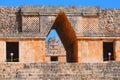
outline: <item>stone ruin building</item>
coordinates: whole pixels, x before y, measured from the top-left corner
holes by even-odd
[[[57,37],[51,37],[46,43],[46,61],[50,62],[53,61],[66,62],[66,52],[62,43]]]
[[[23,6],[17,7],[1,6],[0,9],[0,63],[0,80],[12,80],[16,79],[16,80],[20,79],[25,80],[63,80],[99,80],[97,79],[104,80],[120,80],[120,61],[120,9],[115,8],[111,9],[107,8],[102,8],[94,6],[80,6],[82,7],[76,6]],[[61,49],[60,46],[55,46],[59,44],[55,38],[51,38],[47,44],[45,41],[46,37],[52,29],[55,29],[58,34],[63,45],[63,54]],[[56,61],[53,63],[50,61]],[[52,40],[54,42],[51,44]]]

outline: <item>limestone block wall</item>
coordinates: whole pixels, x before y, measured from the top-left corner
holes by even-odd
[[[0,41],[0,62],[5,62],[6,60],[6,42],[1,40]]]
[[[32,38],[27,39],[29,38],[21,38],[23,39],[17,38],[10,38],[6,39],[8,38],[2,38],[4,39],[0,39],[0,62],[6,62],[6,55],[7,55],[6,51],[7,53],[6,49],[7,45],[6,47],[6,42],[18,42],[19,43],[18,47],[19,45],[18,49],[19,47],[18,51],[19,49],[19,55],[18,53],[19,57],[19,62],[45,62],[45,43],[44,39],[38,39],[40,38],[35,39],[37,38],[30,39]]]
[[[101,36],[119,36],[120,28],[119,29],[120,23],[120,9],[114,8],[115,9],[111,9],[105,8],[107,9],[100,9],[99,23],[100,31],[98,31],[103,33],[105,34]]]
[[[115,51],[115,59],[116,61],[120,61],[120,40],[116,40],[114,44],[115,44],[115,49],[114,47]]]
[[[48,62],[50,62],[50,57],[48,56],[47,58],[47,55],[45,61]]]
[[[20,40],[19,43],[19,51],[20,59],[19,57],[20,62],[44,62],[45,60],[45,41],[40,39],[29,39],[31,40],[27,39],[25,40]]]
[[[103,9],[95,6],[93,7],[88,7],[90,6],[85,7],[65,6],[38,6],[30,6],[10,7],[2,7],[1,5],[0,10],[0,37],[4,38],[8,38],[13,37],[12,41],[15,38],[30,38],[28,37],[35,38],[37,37],[42,38],[46,38],[50,30],[53,29],[52,25],[60,26],[66,26],[70,21],[70,25],[72,30],[73,29],[75,33],[74,37],[77,37],[73,39],[78,39],[78,46],[78,50],[75,49],[75,46],[73,50],[78,52],[78,62],[101,62],[103,54],[102,51],[102,40],[85,40],[79,40],[78,37],[92,37],[90,38],[96,37],[100,38],[101,37],[105,37],[106,39],[109,37],[115,37],[117,38],[114,38],[115,42],[115,50],[114,48],[115,54],[115,59],[116,61],[120,60],[119,52],[119,40],[115,39],[118,38],[116,36],[120,36],[119,31],[120,33],[120,9]],[[21,40],[17,39],[17,40],[20,44],[20,48],[19,52],[20,56],[20,61],[22,62],[27,61],[25,62],[34,61],[39,61],[41,62],[46,60],[44,59],[45,51],[44,40],[37,41],[33,39],[34,40]],[[5,61],[6,53],[6,46],[5,48],[6,39],[2,41],[0,41],[1,48],[0,46],[0,56],[3,56],[0,60],[1,61]],[[71,38],[67,38],[65,37],[69,37],[72,35],[68,33],[67,36],[63,35],[63,39],[64,38],[66,38],[66,42],[71,43],[68,41],[72,41],[74,43]],[[65,28],[66,27],[62,28],[66,31],[61,32],[67,32],[70,28],[67,28],[68,26]],[[66,14],[64,16],[57,15],[60,13],[58,12],[62,12]],[[61,31],[60,27],[58,28],[59,30],[57,31]],[[57,16],[62,17],[57,19]],[[38,44],[40,44],[41,45],[39,47]],[[68,50],[71,52],[73,52],[72,51]],[[76,54],[75,59],[77,55],[77,54]],[[65,18],[66,22],[64,20]],[[56,23],[56,24],[53,23],[57,22]],[[64,23],[68,22],[67,23],[67,24]],[[77,46],[77,45],[73,45],[76,46]]]
[[[67,62],[66,57],[67,56],[59,56],[58,61],[63,62]]]
[[[120,62],[116,62],[100,63],[65,63],[61,62],[57,63],[58,62],[50,63],[17,63],[13,62],[15,63],[0,63],[1,67],[0,65],[0,80],[119,80],[120,78]]]
[[[117,8],[111,9],[105,8],[101,8],[94,6],[93,7],[87,6],[79,7],[81,6],[74,7],[76,6],[65,6],[67,7],[59,6],[24,6],[16,7],[0,6],[0,29],[1,27],[0,34],[1,32],[0,36],[23,36],[28,37],[26,36],[31,36],[29,32],[29,35],[24,34],[20,35],[19,34],[23,26],[23,31],[25,30],[26,32],[26,28],[25,25],[28,23],[31,27],[31,24],[36,27],[35,31],[41,33],[38,35],[31,35],[34,36],[38,36],[42,37],[44,36],[45,38],[51,28],[57,16],[60,11],[64,12],[69,20],[72,26],[75,31],[76,35],[81,36],[119,36],[120,27],[119,29],[120,23],[120,9],[115,9]],[[24,21],[23,16],[26,18],[29,18],[28,22]],[[84,28],[86,28],[87,25],[89,28],[89,30]],[[95,29],[98,27],[99,25],[99,29]],[[29,29],[33,29],[30,27],[29,27]],[[13,34],[14,33],[16,34]],[[84,35],[81,35],[82,34]]]
[[[19,18],[18,20],[18,14],[19,8],[17,7],[11,7],[3,6],[5,7],[1,6],[0,7],[0,33],[4,34],[7,33],[17,33],[18,31],[18,24],[19,26],[18,22]]]
[[[78,62],[85,63],[99,63],[103,62],[103,48],[102,50],[103,46],[102,45],[102,41],[100,40],[79,40],[78,43]]]

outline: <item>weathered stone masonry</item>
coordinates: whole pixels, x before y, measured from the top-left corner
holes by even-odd
[[[30,80],[49,80],[47,79],[52,80],[119,80],[120,78],[120,62],[116,62],[104,63],[105,64],[101,63],[64,63],[58,62],[60,63],[0,63],[1,67],[0,65],[0,80],[27,80],[25,79]]]
[[[0,44],[3,45],[0,49],[1,49],[1,54],[0,54],[3,58],[0,59],[1,63],[2,62],[6,61],[6,42],[19,42],[19,61],[22,62],[38,62],[36,61],[44,62],[46,61],[45,52],[46,54],[45,45],[45,39],[47,35],[51,29],[55,29],[59,35],[63,44],[65,48],[67,57],[66,58],[67,62],[103,62],[103,53],[104,55],[103,44],[105,42],[113,42],[114,46],[114,57],[116,61],[119,61],[119,33],[120,17],[119,12],[120,14],[120,9],[104,9],[97,7],[77,7],[71,6],[67,7],[37,6],[22,6],[20,7],[0,7],[0,41],[1,39]]]
[[[57,6],[31,6],[9,7],[2,7],[1,5],[0,10],[0,57],[1,55],[0,62],[0,80],[14,80],[12,79],[21,80],[42,80],[49,80],[47,79],[54,80],[90,80],[95,79],[106,80],[118,80],[120,79],[119,75],[120,46],[120,13],[120,9],[105,9],[97,7],[86,7],[64,6],[65,7]],[[49,62],[48,58],[46,57],[47,51],[45,47],[46,43],[45,40],[51,29],[55,29],[59,36],[64,46],[66,53],[66,59],[64,58],[60,58],[66,60],[66,62]],[[14,50],[15,45],[9,45],[12,44],[18,44],[17,49],[19,50]],[[9,54],[14,53],[15,59],[13,56],[13,60]],[[9,63],[9,61],[16,61],[20,61],[18,62],[13,62]],[[67,62],[77,62],[75,63],[65,63]],[[108,53],[112,53],[111,54],[109,58]],[[112,62],[108,60],[110,60],[115,60]]]

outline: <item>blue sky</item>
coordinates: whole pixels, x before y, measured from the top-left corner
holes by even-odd
[[[67,5],[76,6],[99,6],[103,8],[120,8],[120,0],[0,0],[0,5],[3,6],[14,6],[29,5],[50,5],[54,6],[52,5],[57,6],[55,5],[62,6],[69,6]]]
[[[99,6],[103,8],[120,8],[120,0],[0,0],[0,5],[3,6],[14,6],[29,5],[53,5],[51,6],[55,5],[54,6],[58,5],[61,6],[59,5],[64,6],[70,5],[73,6]]]
[[[0,6],[16,6],[31,5],[43,5],[46,6],[44,5],[55,6],[98,6],[102,8],[120,8],[120,0],[0,0]],[[55,33],[57,32],[53,30],[54,31],[49,32],[51,33],[49,34],[47,39],[45,40],[47,41],[49,37],[54,36],[59,36]]]

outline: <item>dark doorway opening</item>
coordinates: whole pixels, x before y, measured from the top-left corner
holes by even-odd
[[[19,60],[19,43],[17,42],[6,42],[6,58],[7,60],[5,61],[10,62],[18,62]]]
[[[103,60],[105,61],[114,60],[114,48],[113,50],[114,46],[113,48],[113,42],[103,42]]]
[[[51,56],[51,61],[58,61],[58,56]]]

